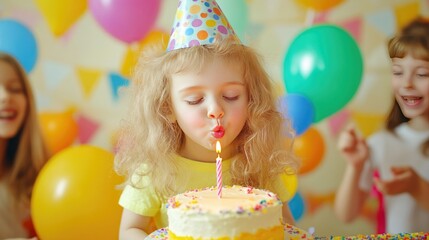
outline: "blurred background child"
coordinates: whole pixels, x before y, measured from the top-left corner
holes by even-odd
[[[30,202],[33,185],[40,170],[49,158],[49,154],[42,138],[41,132],[39,128],[34,98],[30,84],[25,71],[15,59],[6,53],[0,52],[0,239],[11,238],[26,238],[36,236],[32,227],[30,213]]]
[[[376,133],[369,138],[367,143],[351,126],[340,135],[338,145],[342,154],[347,161],[347,167],[335,199],[335,212],[340,219],[347,222],[354,220],[360,212],[373,184],[383,195],[385,206],[386,232],[391,233],[414,232],[429,232],[429,226],[429,23],[427,19],[418,18],[405,27],[400,33],[388,41],[388,49],[392,67],[392,76],[391,81],[394,97],[394,103],[386,122],[386,129]],[[380,177],[372,177],[375,170],[379,171]]]

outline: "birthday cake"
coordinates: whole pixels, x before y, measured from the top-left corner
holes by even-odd
[[[235,186],[223,186],[220,198],[216,187],[194,190],[179,194],[169,199],[167,207],[169,240],[182,239],[220,239],[224,240],[231,239],[239,240],[244,239],[259,239],[284,240],[284,226],[282,222],[282,203],[274,193],[264,190],[249,187]]]

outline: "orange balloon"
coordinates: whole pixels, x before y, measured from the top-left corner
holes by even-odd
[[[31,212],[35,228],[40,239],[47,240],[59,240],[94,239],[113,240],[118,239],[122,209],[118,204],[121,191],[115,188],[124,180],[113,171],[113,154],[103,149],[93,146],[81,145],[67,148],[61,151],[52,157],[38,175],[34,186],[31,203]]]
[[[343,0],[296,0],[300,5],[319,11],[323,11],[331,8],[343,2]]]
[[[166,49],[168,44],[169,38],[169,34],[165,32],[157,30],[153,30],[145,38],[136,45],[132,45],[128,48],[123,61],[121,68],[120,73],[126,77],[130,77],[132,75],[132,71],[137,62],[141,52],[146,48],[153,46],[153,45],[161,43],[163,48]]]
[[[314,127],[310,127],[301,135],[297,137],[294,143],[293,148],[295,153],[301,160],[301,167],[299,170],[299,174],[307,173],[315,169],[321,162],[323,158],[325,150],[325,144],[323,139],[318,130]]]
[[[73,144],[78,134],[78,125],[75,120],[71,111],[64,112],[58,113],[49,112],[39,113],[39,119],[43,136],[50,150],[53,154]]]

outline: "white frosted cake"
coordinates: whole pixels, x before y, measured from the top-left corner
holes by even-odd
[[[236,186],[227,186],[222,188],[222,198],[218,197],[216,187],[194,190],[179,194],[169,199],[167,212],[169,224],[168,228],[169,234],[169,240],[180,239],[234,239],[238,240],[245,239],[259,239],[284,240],[284,227],[282,223],[282,203],[274,193],[264,190],[248,187]]]

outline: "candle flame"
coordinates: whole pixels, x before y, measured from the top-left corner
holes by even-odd
[[[217,141],[216,144],[216,153],[220,154],[221,152],[221,146],[219,141]]]

